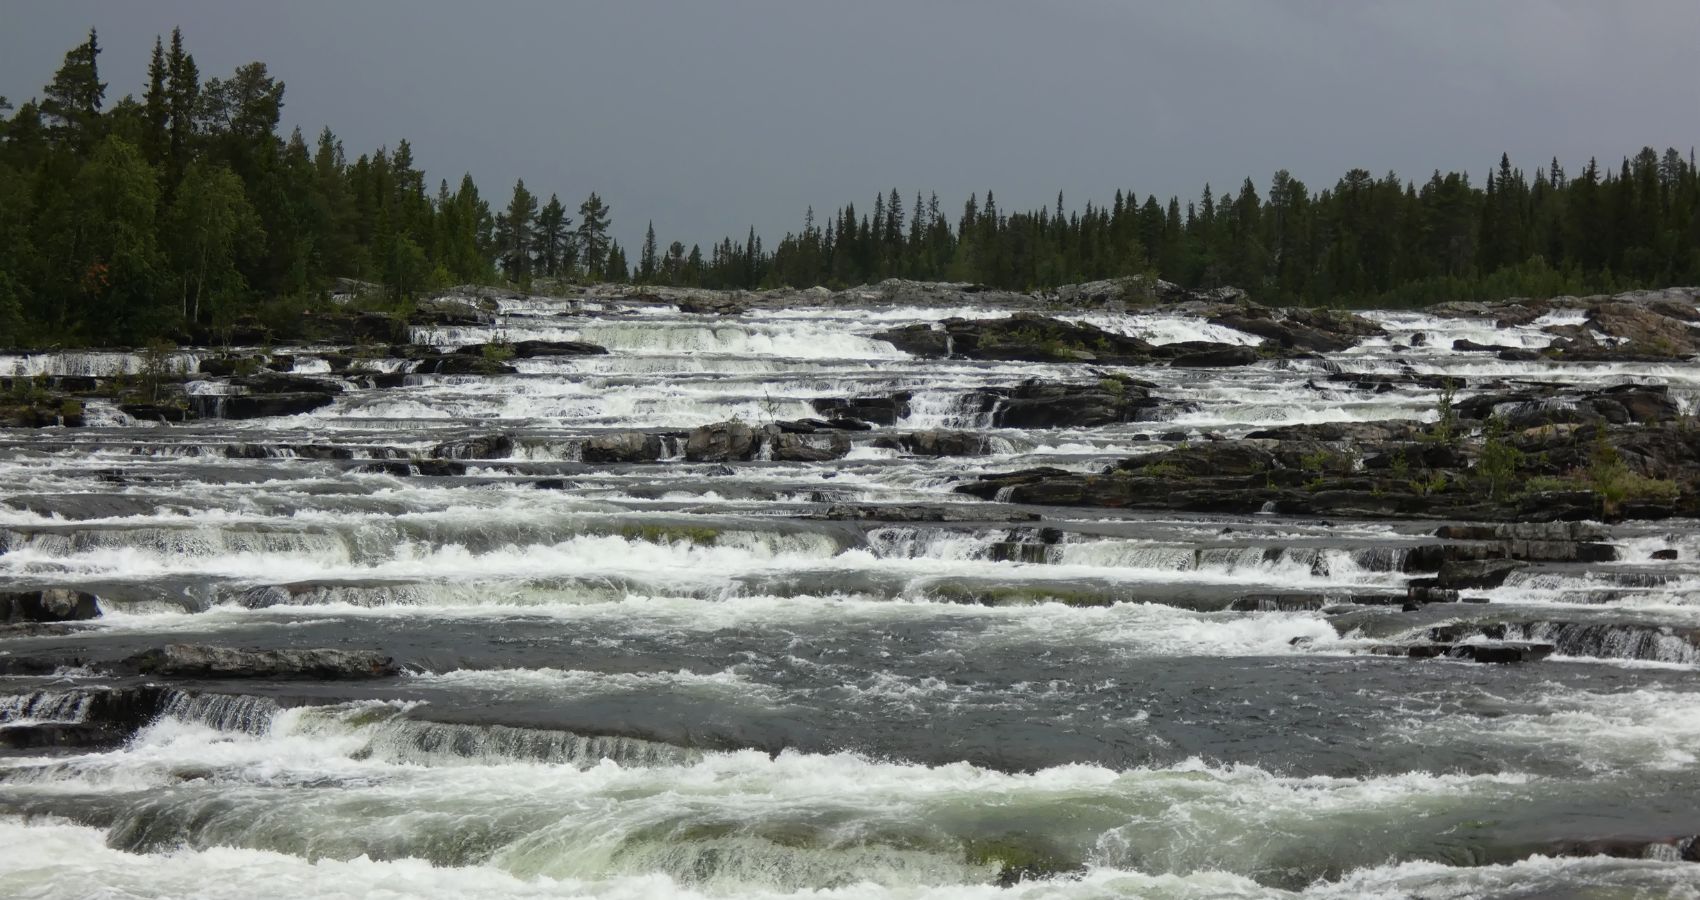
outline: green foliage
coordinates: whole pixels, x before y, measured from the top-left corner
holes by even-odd
[[[484,359],[494,363],[506,362],[514,357],[515,349],[512,344],[493,341],[483,345],[481,351]]]
[[[1674,500],[1680,493],[1680,487],[1673,481],[1649,478],[1631,470],[1618,451],[1609,441],[1606,432],[1602,429],[1597,432],[1596,440],[1584,478],[1588,487],[1600,496],[1606,513],[1615,514],[1623,503],[1632,500]]]
[[[1450,379],[1446,379],[1443,383],[1442,391],[1437,399],[1435,408],[1437,420],[1428,432],[1428,438],[1434,442],[1446,446],[1455,446],[1459,438],[1459,419],[1455,408],[1456,384]]]
[[[1503,496],[1518,472],[1523,462],[1523,453],[1507,441],[1507,425],[1503,417],[1495,416],[1489,419],[1485,432],[1484,443],[1476,464],[1477,473],[1488,481],[1490,496],[1497,499]]]
[[[1450,484],[1445,471],[1432,471],[1421,477],[1410,480],[1407,484],[1413,493],[1419,496],[1426,496],[1445,492]]]

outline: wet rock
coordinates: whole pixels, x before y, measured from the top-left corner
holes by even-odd
[[[1313,611],[1322,609],[1330,604],[1330,600],[1325,594],[1314,592],[1293,592],[1289,593],[1262,593],[1242,595],[1234,600],[1226,609],[1233,611],[1254,612],[1289,611]]]
[[[1435,532],[1435,536],[1449,540],[1580,541],[1596,542],[1609,540],[1610,528],[1593,522],[1581,521],[1554,521],[1550,522],[1512,522],[1485,524],[1453,524],[1440,526]]]
[[[851,419],[878,425],[894,425],[898,420],[909,416],[912,394],[907,391],[884,396],[865,396],[850,398],[824,398],[813,400],[811,404],[817,413],[836,419]]]
[[[1452,350],[1463,352],[1485,352],[1500,353],[1523,349],[1495,344],[1482,344],[1466,339],[1458,339],[1453,342]]]
[[[735,295],[721,293],[696,295],[680,300],[677,304],[680,313],[729,316],[742,314],[748,311],[748,305],[741,302]]]
[[[1086,385],[1029,380],[1014,388],[987,388],[974,394],[979,411],[990,415],[992,427],[1025,429],[1088,428],[1121,423],[1156,420],[1165,410],[1179,405],[1149,395],[1148,388],[1130,379],[1105,378]]]
[[[876,442],[876,446],[887,446],[920,456],[937,457],[969,457],[986,455],[992,452],[989,439],[979,432],[963,431],[931,430],[917,432],[881,442]]]
[[[1073,478],[1079,477],[1073,473],[1052,467],[1040,467],[1008,473],[984,475],[974,482],[957,487],[956,492],[969,494],[988,500],[995,499],[1007,490],[1022,486],[1038,484],[1050,479]]]
[[[882,522],[938,522],[1036,521],[1041,518],[1037,513],[984,508],[973,505],[955,504],[939,506],[864,504],[841,503],[832,505],[810,517],[819,519]]]
[[[441,443],[432,448],[429,454],[433,459],[464,459],[481,460],[507,458],[513,455],[515,444],[513,438],[506,434],[490,434]]]
[[[1692,835],[1658,837],[1614,837],[1559,841],[1546,846],[1542,851],[1547,855],[1563,857],[1591,857],[1602,856],[1623,859],[1660,860],[1700,863],[1700,836]]]
[[[1406,601],[1415,604],[1450,603],[1459,602],[1461,593],[1457,590],[1444,588],[1425,583],[1414,583],[1407,588]]]
[[[458,477],[466,474],[466,466],[464,462],[444,459],[414,458],[407,460],[381,460],[359,466],[354,471],[358,472],[384,474],[396,477],[410,477],[416,474],[431,477]]]
[[[832,433],[820,435],[810,435],[780,432],[775,434],[770,432],[765,438],[773,460],[785,462],[818,462],[843,458],[851,449],[850,439],[844,433]]]
[[[175,678],[266,679],[309,678],[320,680],[359,679],[394,676],[401,671],[392,658],[376,651],[331,649],[290,649],[258,650],[190,644],[172,644],[127,658],[124,663],[144,675]]]
[[[1248,365],[1259,361],[1261,356],[1256,349],[1251,347],[1222,344],[1213,349],[1203,349],[1185,353],[1173,357],[1170,362],[1171,367],[1186,368],[1222,368]]]
[[[421,360],[414,371],[418,374],[461,375],[500,375],[518,373],[516,368],[504,362],[481,356],[451,354],[435,358]]]
[[[566,356],[605,355],[610,352],[603,346],[588,342],[576,341],[523,340],[513,343],[514,357],[520,359]]]
[[[1659,561],[1673,561],[1679,559],[1679,551],[1673,548],[1667,548],[1654,551],[1650,554],[1649,559]]]
[[[83,402],[78,398],[51,394],[22,400],[0,396],[0,428],[82,427],[85,423],[85,412]]]
[[[1264,474],[1276,467],[1276,454],[1257,446],[1241,442],[1220,442],[1189,446],[1163,453],[1129,458],[1117,464],[1114,468],[1120,471],[1166,476],[1244,476]]]
[[[97,599],[93,594],[63,588],[54,588],[30,591],[0,592],[0,623],[13,624],[81,621],[99,618],[102,614]]]
[[[739,422],[723,422],[700,427],[691,432],[686,442],[685,457],[690,462],[712,462],[747,461],[755,458],[761,447],[763,434],[749,425]]]
[[[330,380],[283,373],[259,373],[232,377],[229,383],[253,394],[322,393],[333,394],[343,392],[342,385]]]
[[[186,406],[169,403],[121,403],[118,409],[140,422],[180,423],[190,420],[190,412]]]
[[[1224,311],[1209,317],[1208,321],[1264,338],[1280,349],[1316,352],[1339,352],[1350,348],[1367,336],[1385,336],[1385,330],[1371,321],[1345,311],[1301,308],[1273,309],[1261,307],[1252,307]]]
[[[582,461],[593,464],[611,464],[653,462],[661,459],[665,454],[664,442],[661,435],[632,431],[596,435],[587,439],[582,449]]]
[[[1153,345],[1141,339],[1109,332],[1088,324],[1072,323],[1029,312],[1019,312],[1005,319],[968,320],[954,317],[934,325],[916,324],[874,335],[913,355],[931,358],[950,356],[981,360],[1055,362],[1094,361],[1115,364],[1139,364],[1153,359]]]
[[[212,411],[217,418],[236,420],[295,415],[311,412],[336,402],[333,393],[304,393],[255,394],[222,396],[202,396],[195,399],[205,401],[215,401]]]
[[[1667,315],[1655,308],[1622,302],[1614,302],[1595,307],[1589,311],[1586,327],[1605,336],[1618,339],[1636,352],[1673,358],[1686,358],[1700,351],[1699,335],[1688,321]]]
[[[1548,658],[1555,650],[1551,644],[1524,642],[1506,642],[1502,643],[1429,643],[1380,645],[1369,648],[1367,652],[1377,655],[1405,657],[1415,659],[1447,658],[1473,661],[1486,664],[1507,664],[1533,662]]]
[[[1528,563],[1517,560],[1503,559],[1474,561],[1449,561],[1442,565],[1436,580],[1437,586],[1449,589],[1486,589],[1500,587],[1511,574],[1528,567]]]

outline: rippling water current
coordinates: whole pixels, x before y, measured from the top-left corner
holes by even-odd
[[[412,376],[391,389],[348,388],[333,405],[303,416],[161,427],[96,407],[91,428],[0,433],[0,591],[69,586],[98,594],[104,616],[89,625],[0,636],[0,656],[71,657],[88,665],[0,677],[0,732],[91,721],[107,694],[137,687],[102,665],[165,643],[382,649],[407,673],[366,682],[172,682],[139,729],[106,747],[0,750],[0,895],[37,897],[344,896],[1015,898],[1700,897],[1700,867],[1653,847],[1625,857],[1554,850],[1568,842],[1617,838],[1654,842],[1700,833],[1700,653],[1683,635],[1700,626],[1693,522],[1614,529],[1623,564],[1541,570],[1486,593],[1489,605],[1412,618],[1391,610],[1250,610],[1235,600],[1254,594],[1403,592],[1402,555],[1426,534],[1415,524],[1041,510],[1045,518],[950,492],[974,474],[1042,465],[1092,472],[1171,433],[1235,435],[1282,424],[1433,418],[1437,393],[1408,383],[1378,394],[1326,381],[1327,370],[1666,385],[1690,412],[1700,372],[1679,366],[1513,363],[1446,350],[1454,338],[1540,347],[1538,327],[1379,314],[1390,334],[1332,358],[1220,370],[1126,369],[1194,409],[1163,421],[1064,431],[990,430],[969,392],[1032,378],[1096,382],[1078,366],[913,359],[872,335],[895,325],[1008,311],[904,308],[758,311],[726,320],[619,303],[587,317],[546,301],[513,302],[495,327],[419,329],[415,341],[446,347],[497,339],[590,340],[608,356],[521,360],[507,377]],[[813,417],[812,399],[913,392],[908,419],[857,438],[847,459],[817,463],[585,465],[580,449],[596,433]],[[1487,610],[1559,649],[1552,659],[1519,667],[1381,657],[1368,646]],[[512,454],[442,478],[357,471],[363,462],[496,431],[513,436]],[[922,459],[873,446],[881,430],[983,429],[991,457]],[[1256,339],[1180,317],[1092,313],[1087,322],[1154,341]],[[975,506],[971,521],[912,524],[827,520],[816,514],[841,503]],[[109,375],[141,366],[125,353],[0,357],[0,373]],[[1653,579],[1639,561],[1663,546],[1681,550]],[[308,445],[350,448],[352,459],[315,458]],[[297,371],[329,371],[309,350]]]

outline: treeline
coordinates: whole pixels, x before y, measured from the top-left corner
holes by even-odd
[[[157,336],[210,335],[245,315],[260,315],[282,332],[301,311],[322,303],[336,278],[381,284],[382,295],[362,301],[400,305],[417,292],[470,281],[595,280],[728,288],[859,284],[890,277],[966,281],[1019,290],[1129,275],[1157,276],[1190,287],[1240,286],[1263,302],[1285,304],[1417,304],[1442,300],[1587,292],[1700,281],[1700,183],[1693,152],[1644,150],[1613,168],[1591,160],[1572,175],[1555,159],[1529,174],[1504,157],[1479,187],[1465,173],[1436,173],[1421,183],[1355,169],[1320,191],[1278,171],[1263,194],[1248,178],[1235,193],[1216,196],[1208,185],[1195,202],[1118,192],[1111,203],[1005,212],[989,190],[947,216],[936,195],[877,194],[870,208],[843,207],[820,220],[809,209],[800,230],[767,247],[755,231],[708,246],[661,245],[651,225],[635,260],[610,236],[610,208],[595,192],[575,208],[516,183],[505,204],[493,208],[469,175],[430,190],[406,140],[350,160],[328,127],[311,143],[299,132],[278,134],[285,87],[258,61],[204,81],[178,30],[155,44],[142,93],[108,105],[93,31],[70,52],[39,98],[13,106],[0,97],[0,345],[54,342],[140,342]]]
[[[470,176],[429,189],[407,141],[348,160],[341,143],[327,127],[311,145],[300,132],[279,136],[285,86],[258,61],[204,81],[179,31],[155,43],[142,94],[107,105],[97,37],[72,48],[40,98],[15,106],[0,97],[0,346],[53,342],[139,342],[156,337],[213,334],[242,315],[262,314],[284,329],[304,309],[323,303],[327,288],[340,276],[379,284],[392,301],[435,286],[542,275],[595,279],[626,277],[623,251],[608,236],[610,209],[594,192],[579,207],[577,224],[557,195],[542,201],[519,182],[506,208],[494,211]]]
[[[1126,275],[1155,275],[1188,287],[1239,286],[1263,302],[1286,304],[1404,304],[1517,295],[1539,296],[1700,281],[1700,177],[1692,154],[1647,149],[1613,169],[1591,160],[1576,174],[1568,175],[1556,158],[1530,175],[1504,156],[1479,187],[1465,173],[1436,173],[1420,184],[1355,168],[1330,187],[1315,192],[1283,170],[1275,174],[1265,195],[1247,178],[1237,192],[1217,198],[1207,184],[1196,203],[1118,191],[1112,203],[1068,212],[1059,194],[1055,210],[1004,213],[991,192],[970,198],[953,222],[942,214],[937,196],[915,197],[907,209],[898,191],[876,197],[870,215],[847,205],[820,224],[810,210],[800,233],[787,234],[770,256],[728,243],[718,252],[706,282],[737,285],[859,283],[892,276],[967,281],[1026,290]]]

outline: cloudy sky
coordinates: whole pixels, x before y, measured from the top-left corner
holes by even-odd
[[[1002,208],[1110,198],[1116,188],[1193,197],[1204,182],[1232,188],[1249,174],[1262,189],[1278,167],[1320,187],[1354,166],[1420,178],[1436,168],[1485,172],[1504,150],[1529,170],[1555,155],[1572,168],[1593,154],[1614,161],[1644,145],[1690,147],[1700,142],[1700,3],[1695,0],[1003,0],[624,0],[604,2],[259,0],[0,0],[0,93],[16,101],[34,96],[89,25],[99,28],[110,101],[141,88],[153,36],[180,24],[205,77],[259,58],[287,85],[285,121],[312,134],[328,123],[354,154],[407,137],[432,180],[471,171],[487,192],[504,198],[514,178],[576,204],[593,189],[612,204],[617,235],[632,245],[651,218],[663,237],[706,242],[753,225],[771,236],[796,227],[807,204],[823,211],[889,189],[937,191],[953,211],[971,191],[996,190]]]

